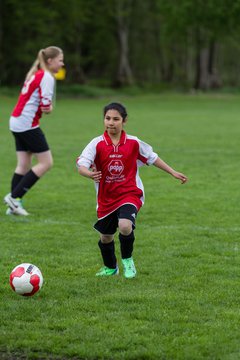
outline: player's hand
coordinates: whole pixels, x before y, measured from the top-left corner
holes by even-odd
[[[174,171],[172,175],[177,179],[179,179],[183,185],[185,183],[189,180],[188,179],[184,174]]]
[[[41,107],[41,109],[42,113],[49,114],[50,112],[51,114],[52,108],[53,110],[52,105],[48,105],[50,106],[45,107],[47,106],[43,107]]]
[[[96,167],[94,166],[92,167],[91,178],[97,183],[99,183],[101,179],[102,175],[102,172],[101,171],[97,171]]]

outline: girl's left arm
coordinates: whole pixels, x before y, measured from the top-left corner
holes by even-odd
[[[46,107],[45,105],[45,107],[41,107],[42,114],[43,113],[48,114],[52,112],[53,108],[51,103],[50,105]]]
[[[53,97],[54,93],[55,80],[53,76],[47,71],[45,71],[42,79],[40,83],[40,108],[42,112],[42,113],[47,114],[51,113],[53,109],[52,102]]]
[[[179,179],[183,185],[185,183],[189,180],[188,179],[185,175],[181,173],[176,171],[172,168],[160,158],[158,157],[154,163],[153,164],[153,165],[162,170],[168,173],[177,179]]]

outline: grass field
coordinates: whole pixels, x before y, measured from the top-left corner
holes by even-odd
[[[121,268],[119,277],[100,279],[95,277],[95,273],[102,264],[97,245],[98,236],[91,226],[95,220],[95,193],[92,181],[79,176],[75,168],[75,160],[83,148],[93,137],[102,133],[102,109],[105,104],[117,98],[87,99],[58,99],[55,111],[42,119],[42,128],[46,134],[56,161],[53,168],[25,197],[25,207],[32,215],[26,218],[5,216],[5,205],[1,206],[0,218],[1,238],[0,295],[0,359],[36,359],[141,360],[145,359],[178,360],[212,359],[231,360],[240,359],[240,309],[239,305],[240,291],[240,244],[239,204],[240,152],[239,142],[240,132],[240,98],[233,95],[153,95],[119,99],[128,107],[129,119],[126,130],[152,145],[158,155],[175,168],[189,176],[190,182],[184,186],[167,174],[153,167],[141,168],[141,176],[145,186],[146,202],[138,216],[134,257],[138,273],[137,279],[127,280],[123,278]],[[12,137],[8,130],[8,118],[16,99],[0,96],[0,172],[1,176],[0,193],[2,198],[9,190],[9,184],[15,164],[15,154]],[[16,295],[11,289],[8,282],[10,271],[21,262],[32,262],[41,269],[44,277],[43,289],[31,299]],[[117,255],[119,259],[119,244],[116,238]]]

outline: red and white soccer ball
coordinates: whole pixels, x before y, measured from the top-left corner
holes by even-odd
[[[14,268],[11,273],[10,276],[10,284],[13,290],[18,294],[24,296],[31,296],[38,292],[41,288],[43,283],[43,277],[41,272],[39,268],[36,266],[32,264],[28,263],[22,263]]]

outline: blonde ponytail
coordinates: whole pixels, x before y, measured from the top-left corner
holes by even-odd
[[[38,53],[38,55],[32,66],[28,72],[25,80],[29,80],[36,72],[38,69],[48,70],[48,64],[47,60],[51,58],[51,59],[56,57],[63,52],[62,51],[60,48],[53,46],[51,46],[44,49],[41,49]]]

